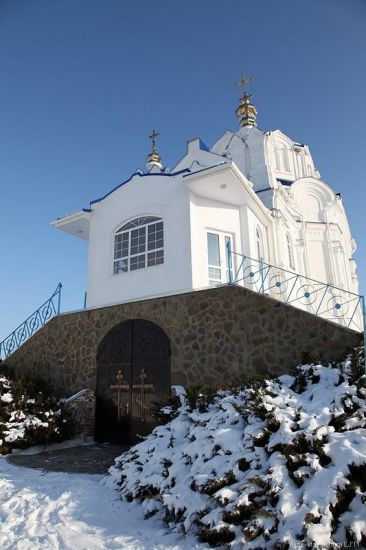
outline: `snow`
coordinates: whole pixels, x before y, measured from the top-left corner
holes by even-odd
[[[55,399],[44,394],[36,383],[20,378],[14,377],[10,379],[0,376],[0,454],[6,454],[17,448],[26,447],[36,443],[44,444],[64,439],[70,430],[70,423],[64,412]]]
[[[144,520],[140,507],[133,503],[129,504],[120,500],[117,493],[101,483],[102,476],[81,474],[50,473],[18,467],[8,463],[5,457],[0,457],[0,549],[5,550],[110,550],[114,549],[127,550],[196,550],[208,547],[196,542],[190,537],[183,539],[176,534],[170,532],[155,519]]]
[[[11,393],[12,392],[8,392],[1,395],[0,400],[5,403],[9,403],[13,401],[13,397]]]
[[[366,392],[361,353],[358,351],[340,365],[301,365],[296,376],[287,375],[229,391],[219,391],[211,397],[200,395],[192,409],[192,396],[180,386],[175,388],[176,402],[164,407],[164,414],[171,421],[157,427],[150,436],[117,459],[108,476],[51,473],[16,467],[0,456],[0,550],[113,550],[197,550],[209,547],[203,541],[215,542],[233,550],[277,549],[291,550],[301,546],[309,548],[335,548],[349,543],[364,547],[366,543]],[[43,409],[41,417],[15,408],[7,411],[8,421],[2,425],[2,435],[10,442],[20,440],[28,429],[46,428],[60,412]],[[9,390],[11,382],[1,379],[3,390]],[[10,406],[4,399],[3,408]]]
[[[296,548],[300,540],[310,547],[346,543],[348,538],[366,545],[366,494],[363,481],[366,468],[366,392],[361,368],[352,372],[351,358],[339,365],[301,365],[296,376],[285,376],[232,391],[218,392],[205,407],[201,405],[209,399],[199,395],[197,408],[192,408],[184,392],[179,392],[180,406],[172,413],[170,422],[157,428],[148,438],[117,459],[105,483],[120,491],[121,498],[139,502],[147,518],[155,515],[171,526],[179,526],[186,533],[196,533],[203,541],[221,534],[216,540],[233,548]],[[353,364],[362,361],[359,350],[353,358]],[[351,473],[358,468],[360,472],[354,480]],[[342,491],[350,501],[342,504]]]

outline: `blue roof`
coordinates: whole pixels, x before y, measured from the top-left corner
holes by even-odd
[[[147,177],[152,177],[157,176],[162,177],[160,176],[167,177],[173,177],[180,174],[185,172],[189,172],[189,170],[188,169],[184,169],[173,173],[143,173],[140,171],[138,171],[131,175],[131,177],[125,181],[121,183],[115,187],[113,189],[103,196],[90,202],[90,205],[103,200],[115,191],[132,180],[135,176],[142,177],[140,178]]]
[[[190,175],[194,175],[211,169],[215,167],[221,166],[226,164],[230,166],[230,162],[229,164],[225,158],[222,162],[208,166],[209,167],[204,167],[198,170],[196,170],[193,172],[192,173],[189,169],[188,172],[190,173],[184,175],[183,177],[186,177]],[[183,171],[181,172],[186,171],[188,170],[181,170]]]

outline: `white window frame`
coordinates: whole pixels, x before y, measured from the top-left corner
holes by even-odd
[[[231,255],[231,267],[228,263],[227,246],[226,239],[230,239],[231,246],[231,250],[234,250],[234,236],[232,233],[225,231],[220,231],[206,228],[205,234],[206,236],[206,259],[208,283],[209,286],[214,286],[224,284],[230,282],[230,269],[232,274],[234,270],[234,259]],[[209,234],[217,235],[219,238],[219,254],[220,256],[219,265],[213,265],[209,264],[208,237]],[[220,270],[220,278],[216,279],[210,278],[210,269]]]
[[[157,266],[163,264],[165,260],[164,255],[164,219],[158,216],[147,215],[135,218],[127,222],[114,233],[113,244],[113,262],[112,269],[113,275],[120,275],[139,270]],[[155,247],[149,249],[148,236],[149,238],[149,227],[156,226],[161,224],[162,237],[158,240],[162,240],[162,246]],[[117,253],[117,238],[123,235],[127,244],[127,254],[123,255],[123,251],[122,240],[120,247],[120,254]],[[132,253],[132,237],[136,240],[134,245],[141,248],[137,251]],[[151,258],[151,254],[155,254],[155,261],[151,263]],[[143,229],[134,236],[133,232]],[[150,220],[150,221],[143,222],[143,220]],[[131,226],[134,222],[137,225]],[[141,242],[138,240],[141,235]]]

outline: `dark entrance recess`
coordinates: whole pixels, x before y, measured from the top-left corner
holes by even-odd
[[[171,379],[170,356],[170,341],[164,331],[156,324],[142,319],[135,319],[122,322],[111,329],[98,346],[97,355],[96,425],[95,436],[97,441],[120,443],[134,440],[138,434],[143,435],[149,434],[157,422],[154,416],[154,402],[158,402],[170,394]]]

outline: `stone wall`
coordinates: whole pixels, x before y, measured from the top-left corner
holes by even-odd
[[[237,286],[220,287],[60,315],[54,318],[44,327],[9,357],[6,363],[18,372],[41,377],[52,383],[57,393],[66,396],[85,388],[94,390],[96,383],[96,354],[98,345],[107,332],[116,324],[127,319],[145,319],[156,323],[163,328],[171,341],[172,359],[172,384],[195,385],[214,385],[229,381],[242,382],[255,375],[275,375],[288,372],[307,355],[330,360],[339,358],[346,350],[359,344],[360,334],[265,296]]]

